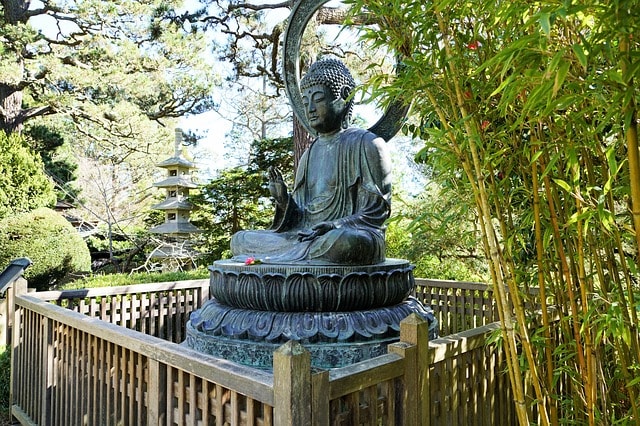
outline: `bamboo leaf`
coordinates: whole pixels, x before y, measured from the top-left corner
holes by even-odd
[[[616,146],[614,145],[610,145],[605,152],[605,157],[606,157],[609,168],[609,173],[612,174],[617,174],[617,173],[619,169],[616,157]]]
[[[562,61],[564,54],[564,50],[559,50],[561,51],[556,52],[551,60],[547,69],[547,76],[551,77],[550,76],[550,74],[556,71]]]
[[[531,165],[536,162],[543,153],[543,151],[539,149],[539,150],[536,151],[530,161],[529,165]]]
[[[625,81],[628,85],[634,78],[638,78],[640,75],[640,61],[637,61],[630,63],[628,67],[622,76],[624,83]]]
[[[489,96],[489,97],[493,97],[504,90],[504,88],[508,86],[515,80],[516,76],[515,75],[511,75],[501,83]]]
[[[587,57],[581,44],[572,44],[572,49],[581,65],[586,72],[587,70]]]
[[[576,223],[576,222],[580,221],[584,221],[589,219],[592,213],[589,211],[585,209],[584,209],[580,212],[574,212],[569,218],[567,222],[567,225]]]
[[[564,82],[564,81],[569,70],[570,64],[568,61],[563,61],[560,65],[557,72],[555,76],[553,90],[552,95],[555,99],[558,91]]]
[[[571,193],[571,186],[565,181],[557,178],[553,178],[553,181],[559,186],[567,192]]]
[[[554,169],[555,165],[558,161],[560,159],[560,155],[561,154],[557,153],[551,157],[549,162],[543,171],[543,172],[540,177],[540,178],[544,178],[546,176]]]
[[[622,77],[621,71],[618,69],[611,69],[613,70],[608,70],[606,73],[607,76],[612,82],[620,84],[624,84]]]
[[[559,97],[553,105],[553,108],[556,110],[562,111],[566,109],[570,106],[577,103],[581,100],[581,96],[574,94],[566,94]],[[550,114],[552,111],[545,111],[545,113]]]
[[[541,28],[545,34],[545,35],[549,36],[550,34],[550,13],[548,12],[541,12],[539,15],[539,21]]]
[[[599,220],[602,225],[607,231],[611,231],[615,223],[615,219],[612,213],[601,204],[599,204],[597,211]]]

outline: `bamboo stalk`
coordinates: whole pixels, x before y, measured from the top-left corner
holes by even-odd
[[[545,339],[544,349],[546,368],[546,385],[549,393],[553,388],[553,379],[554,367],[552,353],[550,328],[544,272],[545,268],[544,255],[544,244],[542,236],[542,231],[539,188],[537,161],[532,161],[532,186],[536,248],[537,268],[537,274],[542,315],[543,331]],[[550,421],[554,426],[559,424],[557,405],[555,399],[548,397],[549,401],[547,402],[550,410]],[[531,150],[532,158],[534,154],[539,147],[532,146]]]
[[[584,246],[584,238],[583,219],[579,219],[583,208],[580,196],[573,196],[578,215],[578,219],[576,219],[577,235],[576,234],[577,244],[576,250],[577,256],[577,267],[578,271],[577,278],[579,286],[582,307],[582,312],[585,323],[582,328],[584,329],[585,363],[586,369],[583,374],[586,380],[585,387],[585,400],[588,421],[590,426],[594,426],[596,421],[594,409],[596,404],[595,367],[595,361],[593,355],[593,346],[591,336],[591,325],[585,322],[589,319],[586,315],[588,311],[587,279],[585,267]],[[575,191],[580,194],[579,178],[574,177]]]
[[[601,288],[605,287],[606,283],[601,250],[604,250],[607,258],[612,257],[613,252],[611,249],[612,241],[610,237],[605,244],[595,241],[595,235],[593,228],[586,235],[591,264],[590,270],[595,271],[597,279],[601,284]],[[594,160],[596,160],[602,165],[600,179],[606,183],[612,176],[608,168],[607,158],[602,149],[600,141],[594,145],[595,156],[592,152],[588,152],[581,156],[586,165],[586,175],[589,186],[596,188],[599,182],[594,165]],[[598,396],[594,402],[599,405],[600,412],[604,412],[609,405],[608,392],[605,387],[606,381],[602,380],[598,383],[597,371],[603,371],[602,361],[604,360],[604,356],[598,346],[592,344],[593,356],[593,364],[590,368],[593,370],[594,380],[592,391]],[[589,285],[588,291],[595,294],[594,281],[593,276],[587,282]],[[618,228],[614,226],[612,234],[618,232]],[[599,236],[608,234],[599,232]],[[610,190],[608,196],[612,195]],[[606,202],[608,197],[604,197]]]
[[[637,112],[633,101],[633,97],[630,97],[629,102],[623,106],[623,116],[628,117],[627,126],[625,130],[625,137],[627,145],[632,205],[632,215],[635,232],[636,248],[638,251],[638,266],[640,266],[640,153],[638,144],[637,121]],[[629,42],[628,37],[624,35],[619,39],[619,48],[622,58],[622,71],[624,75],[628,68]],[[629,86],[632,86],[633,82],[629,81]]]
[[[523,380],[518,361],[514,329],[504,291],[504,286],[495,283],[502,282],[498,275],[502,273],[500,266],[493,262],[489,262],[489,268],[494,286],[494,292],[497,296],[496,300],[506,354],[507,369],[514,394],[521,396],[514,401],[518,417],[521,424],[529,424],[528,415],[525,404],[524,391],[522,386]],[[447,133],[455,153],[458,157],[472,189],[476,205],[480,211],[482,205],[479,189],[469,161],[458,145],[454,134],[450,128],[443,110],[439,107],[434,95],[426,89],[425,92],[432,103]],[[486,225],[486,216],[480,213],[478,217],[482,231],[482,237],[485,253],[494,253],[489,241],[489,234],[487,230],[490,225]]]
[[[484,234],[487,239],[490,261],[495,269],[494,291],[501,301],[502,311],[508,304],[505,287],[508,287],[514,298],[519,298],[513,277],[509,279],[508,269],[504,263],[500,251],[498,239],[491,224],[492,217],[480,159],[474,143],[477,139],[478,131],[472,128],[464,104],[462,88],[458,80],[451,50],[451,45],[448,32],[441,14],[435,10],[436,17],[443,39],[444,48],[447,54],[447,66],[450,70],[451,81],[455,89],[459,112],[460,112],[466,133],[470,138],[469,146],[473,167],[473,172],[467,174],[470,181],[477,180],[477,200],[481,201],[478,206],[480,215],[484,217]],[[515,330],[510,314],[504,310],[502,326],[509,369],[513,369],[512,384],[518,418],[521,425],[529,425],[529,414],[526,408],[525,394],[522,373],[519,366]],[[532,374],[537,375],[536,366],[534,361],[527,329],[527,323],[524,319],[524,312],[516,307],[516,316],[520,325],[521,337],[521,343],[530,365]],[[542,400],[542,393],[536,376],[533,381],[538,401]],[[539,412],[541,422],[544,426],[549,424],[546,411],[542,408]]]
[[[627,145],[632,212],[635,234],[638,267],[640,264],[640,151],[638,139],[637,118],[637,108],[634,101],[634,97],[630,96],[626,105],[623,105],[623,117],[628,118],[626,122],[625,137]],[[630,325],[633,344],[635,345],[636,359],[640,358],[640,344],[638,344],[638,318],[635,306],[633,286],[631,286],[630,280],[627,280],[627,289],[629,296],[629,300],[631,316],[631,321]],[[621,57],[621,68],[623,76],[627,73],[629,62],[631,55],[630,49],[629,36],[623,33],[619,40],[619,50]],[[636,401],[635,387],[628,386],[633,411],[635,419],[640,423],[640,413]],[[629,90],[633,90],[633,78],[628,83]]]

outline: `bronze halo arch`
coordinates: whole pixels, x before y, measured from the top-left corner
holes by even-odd
[[[299,85],[300,76],[299,59],[299,54],[302,36],[309,21],[316,11],[330,0],[299,0],[293,7],[290,15],[284,37],[283,54],[283,71],[286,94],[290,101],[294,113],[310,134],[315,135],[316,133],[310,126],[305,116]],[[409,107],[398,101],[393,101],[382,116],[369,130],[387,141],[391,139],[401,128]]]

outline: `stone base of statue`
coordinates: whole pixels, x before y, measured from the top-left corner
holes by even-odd
[[[200,309],[192,313],[187,326],[186,345],[201,352],[254,367],[270,369],[272,365],[272,352],[290,339],[298,341],[310,351],[312,365],[321,368],[340,367],[384,354],[388,344],[398,340],[401,320],[413,312],[429,321],[431,338],[437,337],[436,321],[432,311],[413,298],[409,296],[415,285],[411,265],[405,260],[389,259],[381,264],[366,266],[347,266],[300,264],[280,265],[268,264],[250,265],[226,260],[216,262],[210,267],[211,275],[210,287],[212,298]]]

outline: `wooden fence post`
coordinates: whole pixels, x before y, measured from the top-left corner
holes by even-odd
[[[325,370],[321,370],[314,373],[311,378],[312,382],[312,404],[311,406],[312,426],[329,426],[330,422],[330,396],[329,375],[329,371]]]
[[[166,394],[166,388],[168,385],[166,379],[166,365],[152,359],[148,359],[148,378],[146,399],[145,403],[147,408],[147,425],[152,425],[156,426],[166,422],[166,411],[174,408],[172,407],[167,407]],[[206,424],[207,419],[204,419],[204,423]]]
[[[16,376],[14,378],[16,354],[16,347],[20,334],[20,317],[16,316],[15,299],[15,295],[27,294],[27,282],[24,278],[20,277],[7,288],[6,297],[6,312],[4,327],[4,331],[6,340],[5,344],[9,345],[6,349],[11,351],[11,358],[9,400],[10,411],[15,399]]]
[[[6,297],[6,312],[4,327],[4,336],[6,340],[3,344],[10,345],[13,337],[13,327],[15,319],[15,296],[25,294],[27,293],[27,282],[23,277],[19,277],[7,288]]]
[[[311,373],[310,354],[300,343],[293,341],[289,341],[273,352],[274,408],[274,426],[308,425],[312,423],[311,408]]]
[[[52,403],[52,396],[54,384],[54,354],[53,341],[54,339],[53,320],[45,317],[41,326],[43,347],[42,350],[42,357],[41,361],[42,367],[42,381],[43,385],[41,391],[41,409],[40,411],[41,417],[39,425],[47,425],[53,423]]]
[[[397,354],[405,358],[405,365],[403,395],[403,414],[402,425],[415,425],[430,426],[430,399],[428,345],[428,322],[415,313],[413,313],[401,321],[400,342],[389,345],[388,352]]]

